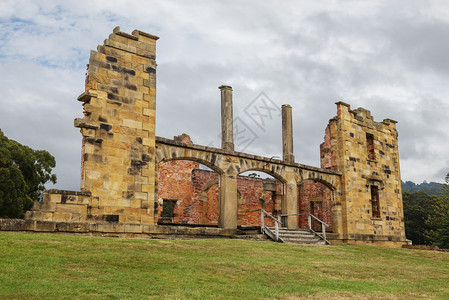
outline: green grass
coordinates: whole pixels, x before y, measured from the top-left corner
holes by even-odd
[[[106,238],[51,234],[0,232],[0,299],[16,298],[39,299],[72,299],[76,298],[127,299],[165,298],[174,299],[251,299],[272,298],[295,299],[299,298],[390,299],[431,298],[449,299],[449,253],[404,249],[395,249],[365,246],[309,246],[222,239],[194,240],[147,240]]]

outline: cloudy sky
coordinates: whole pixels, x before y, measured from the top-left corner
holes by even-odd
[[[56,157],[58,182],[55,188],[79,190],[81,135],[73,125],[73,118],[82,117],[82,106],[75,98],[83,92],[85,70],[90,50],[103,43],[116,25],[129,34],[136,28],[160,37],[157,43],[157,136],[169,137],[187,132],[197,144],[220,146],[220,97],[218,86],[225,84],[233,86],[234,114],[238,128],[245,132],[236,143],[238,150],[270,157],[281,156],[281,122],[278,109],[283,103],[293,106],[294,150],[297,162],[319,167],[319,148],[328,120],[336,114],[335,101],[348,102],[352,108],[363,107],[370,110],[376,122],[388,118],[397,120],[402,179],[419,183],[425,180],[442,182],[449,168],[449,1],[406,1],[233,1],[49,1],[0,0],[0,129],[10,138],[36,149],[46,149]]]

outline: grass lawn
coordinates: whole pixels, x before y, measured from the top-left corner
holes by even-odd
[[[395,249],[365,246],[311,246],[223,239],[187,240],[147,240],[89,237],[70,235],[6,232],[0,232],[0,299],[18,298],[37,299],[83,299],[90,298],[113,299],[135,299],[158,298],[181,299],[253,299],[270,298],[293,299],[307,298],[352,299],[405,299],[426,298],[449,299],[449,253],[404,249]]]

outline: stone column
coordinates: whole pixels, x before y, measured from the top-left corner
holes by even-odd
[[[283,160],[287,162],[294,162],[293,147],[293,141],[292,118],[292,107],[289,105],[282,105],[282,130],[283,152]]]
[[[344,238],[344,234],[348,231],[344,229],[348,226],[342,222],[345,221],[347,223],[346,218],[343,218],[342,207],[342,200],[340,195],[340,191],[334,189],[331,193],[332,210],[332,232],[336,235],[338,239],[342,239]]]
[[[232,94],[232,87],[223,85],[218,88],[221,90],[221,112],[222,134],[222,149],[234,151],[233,132],[233,117]]]
[[[284,214],[288,214],[287,219],[287,227],[291,229],[298,228],[298,189],[294,171],[292,170],[286,172],[285,177],[286,181],[285,186],[285,193],[284,197],[283,210],[282,208]]]
[[[237,229],[237,210],[238,206],[237,199],[237,180],[236,176],[226,175],[228,174],[224,174],[220,176],[219,189],[220,187],[219,196],[219,217],[218,224],[220,228],[229,229]]]

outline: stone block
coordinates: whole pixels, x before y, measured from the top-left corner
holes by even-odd
[[[99,232],[112,233],[118,233],[125,232],[125,228],[124,224],[108,223],[99,223],[101,224],[96,224],[95,229],[95,230]]]
[[[126,218],[124,222],[130,224],[140,224],[141,222],[141,216],[139,215],[129,215],[127,216],[126,217]],[[126,231],[126,226],[125,229]]]
[[[59,212],[64,213],[62,212],[71,213],[79,213],[86,214],[87,212],[87,205],[69,204],[56,204],[56,211]]]
[[[55,212],[53,216],[53,220],[56,222],[70,222],[71,220],[72,214],[67,212],[65,213],[59,212]]]
[[[9,231],[28,230],[32,230],[33,224],[34,224],[32,221],[19,219],[0,219],[0,231]]]
[[[120,207],[131,207],[131,201],[128,199],[117,199],[117,206]]]
[[[148,194],[144,192],[135,192],[134,194],[134,198],[138,200],[147,200],[148,198]],[[137,206],[140,207],[140,206],[141,205]]]
[[[54,212],[56,208],[56,203],[54,202],[35,202],[34,207],[33,205],[33,210],[38,210],[44,212]]]
[[[49,196],[49,202],[54,203],[60,203],[61,201],[61,194],[48,194]]]
[[[43,221],[53,221],[53,212],[43,212],[41,219]]]
[[[63,232],[74,232],[85,233],[89,232],[90,227],[88,223],[56,223],[56,231]]]
[[[142,215],[141,218],[141,224],[146,225],[155,225],[155,221],[153,216],[146,215]]]
[[[131,200],[130,203],[130,207],[133,208],[141,208],[142,202],[142,200]]]
[[[125,228],[124,231],[126,233],[142,233],[143,230],[142,225],[138,224],[125,224],[124,227]]]
[[[46,232],[52,232],[56,231],[56,224],[55,222],[41,221],[35,221],[35,225],[34,229],[35,231]]]
[[[42,220],[43,218],[44,212],[39,210],[40,211],[28,211],[26,217],[27,219],[32,220]]]
[[[122,119],[122,122],[123,126],[131,128],[140,129],[142,129],[142,122],[140,122],[130,119]]]

